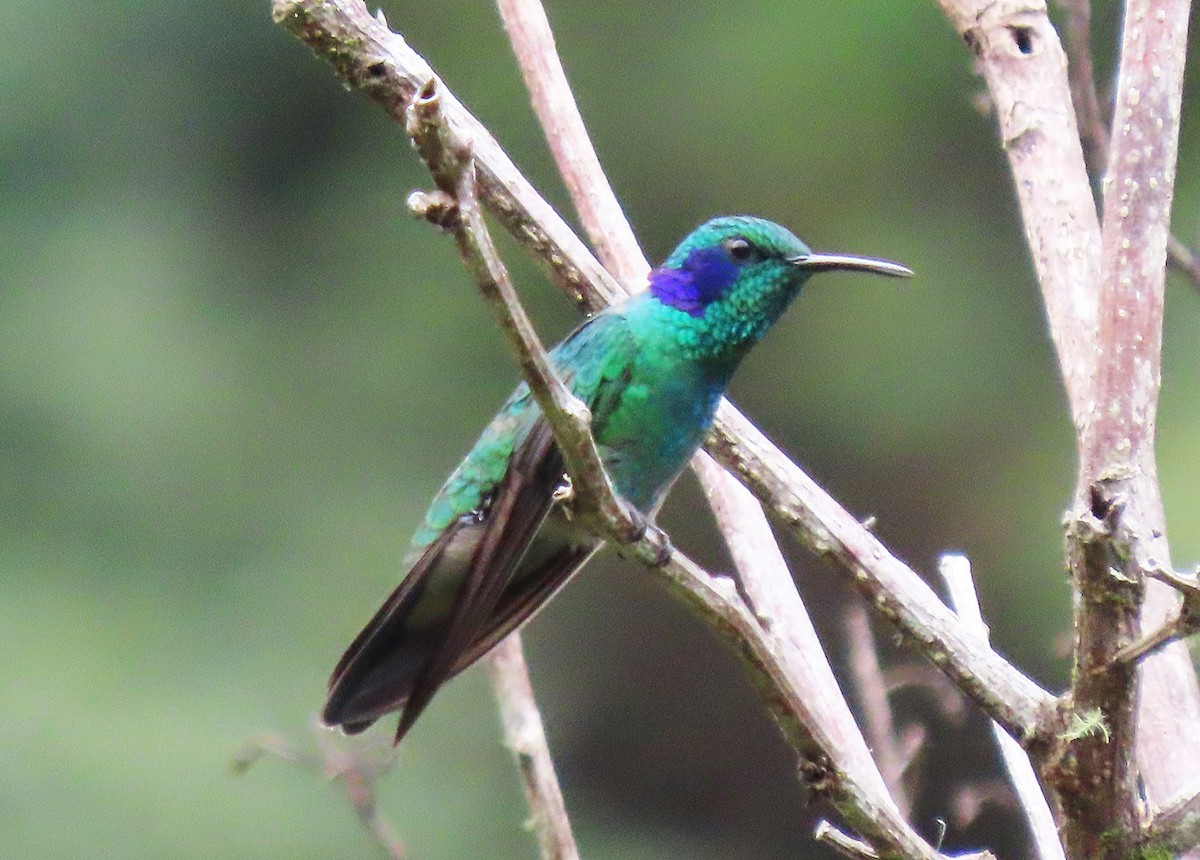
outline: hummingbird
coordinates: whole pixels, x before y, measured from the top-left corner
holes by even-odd
[[[502,638],[528,621],[600,548],[602,541],[572,520],[564,496],[564,463],[548,424],[525,383],[519,385],[432,501],[406,558],[407,575],[346,650],[332,673],[322,721],[354,735],[392,711],[401,712],[394,742],[399,743],[441,685],[488,653]],[[604,466],[617,493],[650,520],[706,434],[731,377],[749,350],[765,335],[814,272],[842,270],[911,277],[909,268],[884,260],[813,252],[786,228],[763,218],[737,216],[713,218],[689,234],[648,278],[648,288],[592,316],[549,352],[552,368],[591,412],[591,429]]]

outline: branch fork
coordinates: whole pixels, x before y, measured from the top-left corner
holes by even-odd
[[[1063,701],[1069,723],[1077,728],[1100,720],[1111,736],[1073,737],[1066,731],[1040,765],[1057,804],[1069,857],[1126,858],[1137,840],[1142,790],[1152,800],[1172,794],[1200,768],[1200,692],[1185,649],[1164,649],[1180,628],[1178,597],[1160,586],[1155,568],[1170,568],[1153,451],[1161,340],[1163,265],[1170,243],[1168,229],[1174,174],[1189,5],[1185,0],[1126,0],[1112,133],[1105,125],[1091,68],[1089,0],[1066,0],[1069,64],[1041,0],[938,0],[976,54],[994,103],[1070,404],[1080,455],[1074,518],[1068,525],[1067,553],[1076,591],[1073,682]],[[1105,173],[1099,219],[1082,148],[1097,175]],[[1036,38],[1024,47],[1013,42],[1012,26],[1033,26]]]

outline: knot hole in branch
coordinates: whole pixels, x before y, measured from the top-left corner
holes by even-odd
[[[978,33],[972,28],[964,31],[962,37],[969,50],[977,57],[982,55],[982,42]]]
[[[1014,25],[1008,25],[1006,28],[1011,36],[1019,52],[1024,55],[1030,55],[1034,53],[1034,29],[1028,26]]]
[[[1090,484],[1087,492],[1088,506],[1092,515],[1103,522],[1110,531],[1114,529],[1126,506],[1127,496],[1114,484],[1122,478],[1116,475],[1108,476],[1103,475]]]

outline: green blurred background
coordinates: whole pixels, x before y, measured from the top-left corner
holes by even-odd
[[[270,20],[266,3],[5,3],[0,46],[0,719],[0,857],[367,858],[376,853],[335,786],[278,762],[235,778],[228,763],[247,739],[274,730],[312,750],[311,719],[334,659],[399,577],[398,562],[425,503],[514,382],[512,363],[447,240],[406,216],[405,193],[429,183],[397,127]],[[931,2],[770,2],[743,9],[708,0],[688,3],[550,3],[560,49],[603,161],[650,258],[659,261],[688,229],[713,214],[751,212],[786,222],[817,248],[894,257],[919,273],[908,285],[824,275],[750,360],[734,384],[734,399],[857,515],[878,515],[878,531],[898,554],[926,572],[945,548],[969,553],[998,646],[1046,684],[1061,685],[1068,604],[1058,525],[1073,481],[1073,442],[1008,176],[968,53]],[[640,568],[603,558],[527,629],[528,656],[585,858],[817,857],[793,759],[730,657]],[[484,672],[473,669],[439,695],[380,785],[380,806],[417,858],[534,857],[519,784],[503,747]],[[389,19],[431,62],[563,213],[568,211],[493,8],[485,0],[384,5]],[[1159,460],[1178,563],[1198,557],[1200,298],[1175,275],[1170,278]],[[986,792],[995,767],[982,719],[951,725],[924,695],[900,695],[901,714],[929,724],[915,821],[929,835],[949,820],[948,849],[997,839],[1009,857],[1024,853],[1016,820],[1000,803],[960,826],[951,809],[963,786]],[[844,660],[846,587],[785,538],[800,584],[835,660]],[[663,515],[679,543],[719,570],[728,565],[686,480]],[[508,255],[547,340],[567,332],[576,315],[515,252]],[[1190,238],[1200,222],[1195,126],[1186,110],[1175,231]],[[1099,42],[1112,45],[1118,12],[1107,2],[1096,9]],[[883,634],[889,662],[912,664]]]

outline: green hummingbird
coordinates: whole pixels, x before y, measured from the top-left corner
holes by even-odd
[[[602,541],[570,520],[557,492],[565,483],[563,461],[547,423],[525,384],[520,384],[433,500],[405,559],[409,573],[348,648],[332,673],[323,721],[357,734],[391,711],[401,711],[395,740],[398,744],[441,685],[482,657],[501,639],[530,619],[600,547]],[[910,277],[909,268],[882,260],[814,253],[786,228],[760,217],[717,217],[694,230],[649,277],[649,288],[594,315],[549,352],[551,363],[564,382],[592,411],[592,434],[616,492],[651,519],[712,424],[716,407],[737,367],[816,271],[847,270]]]

